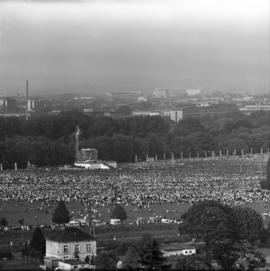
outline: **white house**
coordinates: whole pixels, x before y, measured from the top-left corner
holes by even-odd
[[[161,250],[163,254],[164,257],[177,256],[181,255],[186,256],[192,255],[196,254],[196,249],[194,246],[181,244],[182,243],[170,243],[172,244],[166,245],[161,246]]]
[[[57,231],[53,233],[46,237],[46,253],[45,258],[49,259],[52,258],[57,259],[62,261],[76,259],[75,255],[78,256],[79,260],[83,261],[87,258],[91,259],[91,258],[97,254],[96,244],[96,240],[92,236],[78,228],[72,227],[68,227],[61,231]]]
[[[109,223],[111,224],[109,225],[120,225],[121,224],[121,220],[116,218],[111,218]]]

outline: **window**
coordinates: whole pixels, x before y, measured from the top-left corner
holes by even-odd
[[[76,252],[80,252],[80,245],[78,244],[75,245],[75,250]]]
[[[91,251],[91,247],[90,244],[86,244],[86,251],[89,252]]]
[[[64,245],[63,251],[64,253],[68,253],[68,245]]]

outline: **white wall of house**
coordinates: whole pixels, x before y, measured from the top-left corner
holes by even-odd
[[[75,248],[78,247],[79,249],[78,253],[80,260],[84,261],[86,256],[96,256],[96,250],[97,252],[96,246],[96,242],[95,240],[89,241],[77,242],[61,243],[49,240],[46,240],[46,257],[56,257],[62,260],[71,259],[73,259],[75,254]]]

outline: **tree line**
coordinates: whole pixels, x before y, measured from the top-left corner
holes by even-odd
[[[22,118],[0,118],[0,161],[4,168],[13,168],[16,161],[19,167],[25,167],[28,161],[39,166],[54,166],[74,162],[74,134],[75,128],[78,124],[82,132],[80,143],[80,147],[98,148],[100,159],[109,160],[115,160],[119,162],[133,162],[136,154],[139,159],[144,160],[146,156],[157,156],[162,160],[164,153],[168,159],[173,152],[176,157],[180,157],[182,153],[184,157],[200,155],[204,156],[206,151],[219,153],[220,149],[224,155],[228,149],[230,155],[236,150],[239,155],[242,150],[248,154],[252,148],[253,153],[260,152],[262,147],[265,153],[270,146],[270,114],[263,112],[256,113],[246,116],[239,114],[229,114],[220,118],[184,119],[178,123],[159,117],[139,117],[119,119],[115,119],[108,117],[90,117],[79,112],[71,111],[55,116],[47,115],[32,117],[27,121]]]

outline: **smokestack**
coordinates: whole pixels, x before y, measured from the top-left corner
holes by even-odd
[[[79,140],[80,130],[79,126],[76,126],[75,137],[75,162],[78,162],[79,160]]]
[[[28,99],[29,101],[28,92],[28,79],[26,82],[26,120],[28,120]]]

